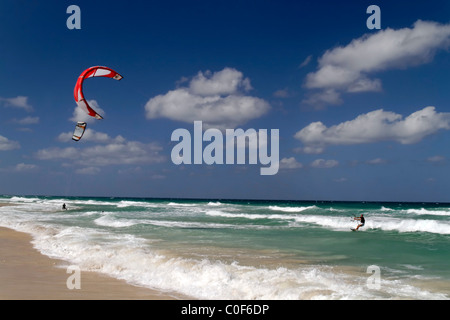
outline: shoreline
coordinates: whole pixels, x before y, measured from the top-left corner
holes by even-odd
[[[201,245],[195,245],[190,241],[169,241],[155,231],[147,238],[146,233],[132,229],[120,232],[143,239],[144,243],[131,243],[129,251],[126,246],[129,239],[119,237],[109,246],[109,237],[94,233],[93,241],[85,244],[88,249],[95,245],[94,250],[85,250],[83,235],[91,241],[92,234],[70,229],[74,226],[90,227],[83,215],[101,210],[81,207],[70,222],[59,221],[59,211],[47,206],[53,206],[55,201],[43,204],[38,200],[28,204],[9,202],[7,207],[0,206],[0,220],[5,228],[0,227],[0,299],[62,299],[69,300],[84,299],[109,300],[114,299],[179,300],[199,300],[175,291],[185,287],[188,292],[207,292],[209,297],[240,297],[281,299],[280,297],[299,300],[322,299],[435,299],[449,299],[449,277],[441,258],[427,257],[429,245],[437,244],[433,248],[444,253],[442,259],[446,259],[448,250],[445,246],[446,234],[442,237],[420,233],[420,241],[412,243],[426,248],[419,251],[410,250],[409,241],[418,239],[416,235],[405,234],[398,228],[393,232],[375,231],[356,235],[347,229],[345,233],[314,226],[303,233],[289,233],[286,241],[267,246],[236,245],[234,236],[227,242],[202,241]],[[91,272],[81,271],[81,290],[67,288],[66,281],[73,276],[66,272],[68,266],[78,260]],[[148,289],[137,284],[114,278],[115,274],[152,283],[167,283],[170,291]],[[95,223],[94,230],[103,225],[118,227],[123,225],[114,223],[124,216],[117,213],[117,220],[97,221],[102,215],[98,214],[86,220]],[[358,256],[352,249],[360,240],[368,244],[370,254]],[[369,280],[377,279],[383,284],[377,291],[369,287]],[[371,274],[368,267],[373,265],[373,255],[378,258],[377,271]],[[308,241],[316,241],[318,236],[324,238],[323,243],[310,247]],[[306,236],[304,244],[290,244],[300,236]],[[208,204],[194,204],[202,210],[212,210]],[[194,226],[201,227],[203,222],[209,230],[210,218]],[[189,235],[203,235],[203,229],[198,233],[189,229]],[[393,250],[383,248],[392,241],[395,246]],[[160,253],[163,259],[152,259],[154,252]],[[141,251],[147,244],[157,250]],[[387,235],[388,239],[377,242],[379,235]],[[340,219],[347,219],[347,212],[336,216]],[[248,213],[244,207],[235,214],[240,217],[242,212]],[[397,252],[405,253],[406,258],[397,258]],[[423,252],[426,260],[422,263],[418,258]],[[160,206],[168,206],[167,212],[174,211],[169,203]],[[280,238],[287,233],[270,233]],[[314,211],[312,217],[320,216],[321,211]],[[267,233],[258,231],[258,240]],[[216,291],[196,291],[198,287]],[[108,229],[107,235],[114,234],[115,229]],[[165,239],[156,245],[151,242],[155,240]],[[273,214],[268,208],[266,211],[270,218]],[[214,230],[210,234],[216,236],[221,235]],[[201,285],[193,282],[201,277]],[[261,208],[256,208],[254,212],[261,214]],[[188,211],[180,204],[182,213]],[[345,248],[339,247],[342,239]],[[340,206],[329,208],[337,211]],[[421,217],[412,221],[424,221]],[[190,221],[176,218],[179,222]],[[433,218],[437,223],[443,219]],[[118,207],[121,202],[113,201]],[[75,237],[66,240],[67,235]],[[320,249],[312,252],[309,248]],[[186,283],[178,283],[180,278]],[[106,206],[110,202],[100,203]],[[52,252],[59,253],[53,257]],[[68,260],[63,257],[74,257]]]
[[[0,226],[0,300],[188,300],[192,298],[136,286],[129,284],[122,280],[112,278],[95,272],[83,271],[79,273],[79,278],[80,289],[69,289],[67,285],[68,279],[75,279],[75,272],[71,273],[67,271],[68,262],[51,258],[42,254],[32,246],[32,235]]]

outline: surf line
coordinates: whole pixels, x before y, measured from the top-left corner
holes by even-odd
[[[259,163],[265,166],[260,168],[260,175],[274,175],[278,173],[279,167],[279,129],[270,129],[270,156],[268,151],[269,143],[267,129],[247,129],[245,132],[242,128],[234,129],[225,129],[225,138],[222,131],[216,128],[209,128],[203,132],[203,125],[202,121],[194,121],[193,140],[188,129],[180,128],[174,130],[171,136],[171,140],[180,142],[174,146],[171,153],[172,162],[176,165],[204,164],[211,165],[216,164],[220,165],[224,164],[231,165],[235,164],[246,164],[246,150],[248,145],[248,164],[254,165]],[[209,142],[203,149],[203,142]],[[193,141],[193,153],[192,150],[192,139]],[[235,148],[237,152],[235,156]]]

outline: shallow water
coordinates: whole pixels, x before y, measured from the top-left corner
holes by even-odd
[[[84,270],[98,271],[134,284],[160,290],[174,291],[201,299],[450,299],[450,248],[450,204],[326,202],[194,200],[154,199],[2,196],[0,202],[18,204],[0,208],[0,225],[33,234],[35,247],[44,254],[69,261]],[[364,213],[366,224],[357,233],[349,230],[357,224],[351,219]],[[64,202],[67,206],[67,211],[60,209]]]

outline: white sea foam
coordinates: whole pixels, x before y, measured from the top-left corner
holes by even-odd
[[[121,200],[117,205],[117,207],[122,208],[131,207],[135,206],[138,207],[151,208],[155,208],[159,206],[156,204],[151,203],[143,201],[133,201]]]
[[[367,222],[366,225],[369,228],[379,229],[388,231],[409,232],[426,232],[431,233],[442,234],[446,235],[450,234],[450,222],[431,220],[419,219],[421,220],[413,219],[397,219],[391,218],[389,219],[374,219],[374,221]]]
[[[237,263],[227,263],[205,259],[187,259],[150,249],[145,240],[131,236],[120,236],[77,228],[72,228],[61,231],[53,237],[36,237],[35,244],[38,249],[49,255],[66,259],[86,270],[101,272],[137,285],[163,290],[176,291],[200,299],[371,299],[380,297],[378,292],[368,290],[364,285],[365,278],[336,271],[329,267],[309,266],[293,269],[281,267],[274,269],[241,265]],[[444,298],[438,294],[434,295],[428,292],[398,281],[383,280],[381,297],[388,292],[392,296],[402,298]],[[108,241],[101,244],[92,241],[101,237]]]
[[[205,212],[205,214],[213,216],[217,216],[229,218],[241,218],[253,220],[259,219],[263,219],[285,221],[289,221],[296,222],[298,227],[298,224],[311,224],[316,225],[335,230],[347,230],[355,224],[354,222],[347,217],[337,216],[308,215],[282,214],[258,214],[236,213],[231,213],[215,210],[210,210]],[[290,226],[296,226],[295,224],[293,225]]]
[[[366,222],[364,227],[359,230],[363,231],[369,229],[377,229],[389,231],[408,232],[425,232],[441,234],[450,234],[450,223],[448,222],[432,220],[425,220],[390,218],[374,217],[366,218]],[[294,218],[296,222],[309,223],[315,224],[327,228],[348,230],[349,227],[353,227],[358,222],[353,222],[345,217],[321,216],[308,215],[304,216],[297,216]]]
[[[101,212],[101,213],[97,211],[87,211],[81,214],[84,216],[91,216],[100,214],[104,215],[105,213],[106,212]]]
[[[194,222],[167,221],[157,220],[146,220],[145,223],[148,224],[156,226],[174,228],[178,228],[201,229],[220,229],[224,228],[239,229],[240,227],[235,225],[229,224],[216,223]]]
[[[138,221],[132,221],[119,219],[106,215],[94,220],[94,223],[100,226],[114,227],[116,228],[129,227],[138,224]]]
[[[235,213],[225,212],[217,210],[207,210],[205,213],[206,215],[219,217],[234,218],[241,218],[253,220],[261,219],[278,220],[292,220],[296,219],[296,215],[271,214],[263,214],[241,213]]]
[[[221,206],[222,204],[223,203],[216,201],[218,202],[208,202],[208,204],[206,205],[211,206]]]
[[[86,205],[105,206],[114,206],[115,204],[114,202],[97,200],[89,199],[82,199],[78,200],[69,200],[65,202],[71,204]],[[62,201],[60,200],[56,200],[60,203]]]
[[[450,211],[440,210],[430,210],[423,208],[419,209],[409,209],[408,208],[407,213],[411,214],[422,215],[427,215],[446,216],[450,216]]]
[[[328,229],[339,230],[347,230],[351,227],[355,227],[357,223],[348,217],[342,216],[310,215],[292,215],[270,214],[257,214],[235,213],[231,213],[215,210],[210,210],[205,212],[207,215],[231,218],[260,219],[291,220],[297,223],[303,224],[304,223],[317,225]],[[408,219],[392,218],[378,217],[374,217],[366,218],[365,226],[359,230],[374,229],[378,229],[390,231],[407,232],[425,232],[443,234],[450,234],[450,223],[445,221]]]
[[[170,206],[183,207],[195,207],[198,205],[196,204],[180,203],[171,202],[166,205]]]
[[[311,209],[315,209],[317,208],[316,206],[298,207],[288,207],[272,206],[267,207],[271,210],[277,211],[288,212],[300,212]]]
[[[38,198],[32,198],[26,197],[12,196],[9,201],[14,202],[18,202],[31,203],[41,200]]]

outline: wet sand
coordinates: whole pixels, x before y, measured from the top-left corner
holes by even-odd
[[[131,285],[123,281],[105,276],[98,273],[81,271],[79,275],[80,289],[68,289],[67,282],[70,276],[69,284],[74,284],[75,273],[67,273],[67,262],[50,258],[39,253],[31,244],[32,237],[28,234],[0,227],[0,299],[19,300],[182,300],[186,298]]]

